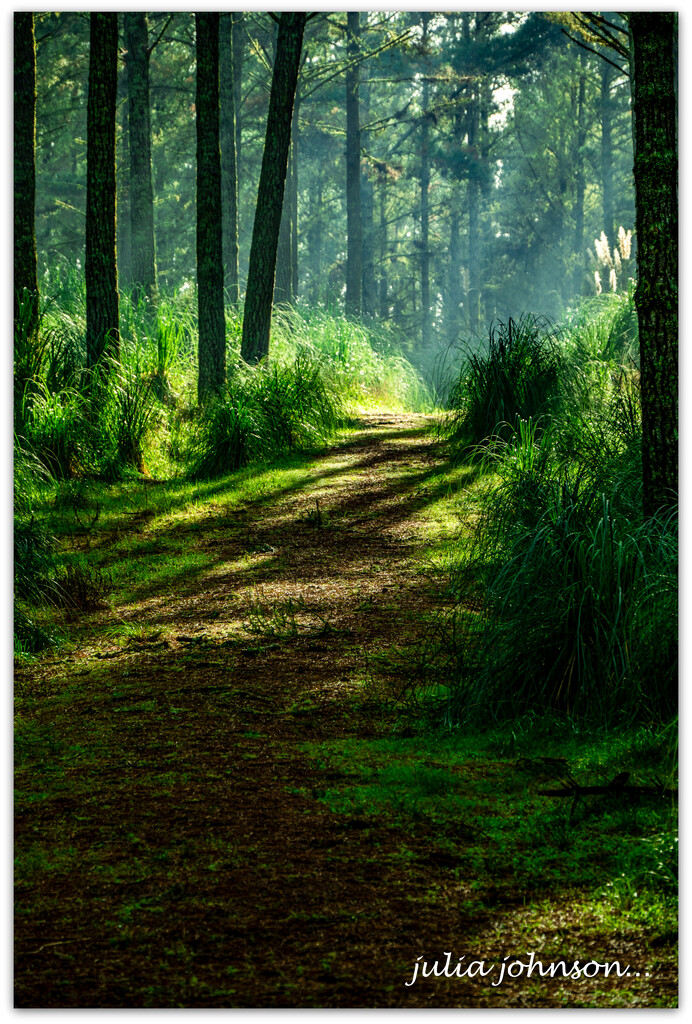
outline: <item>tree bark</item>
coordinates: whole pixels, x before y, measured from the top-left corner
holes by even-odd
[[[119,357],[119,304],[116,257],[116,115],[118,40],[117,13],[90,13],[90,50],[87,113],[87,176],[85,271],[86,297],[86,346],[88,367],[94,367],[106,354]]]
[[[611,244],[614,244],[614,235],[615,229],[614,218],[613,177],[612,120],[612,108],[611,87],[614,75],[614,68],[603,60],[601,68],[600,101],[601,135],[600,163],[601,169],[603,221],[603,229]]]
[[[632,96],[638,280],[635,295],[639,324],[641,370],[643,481],[643,503],[645,516],[676,503],[678,487],[678,290],[677,107],[676,86],[677,64],[677,13],[635,12],[629,14],[632,57]]]
[[[142,296],[151,306],[156,304],[156,270],[151,152],[151,136],[149,90],[149,67],[148,30],[146,14],[142,12],[125,12],[124,25],[127,54],[128,116],[130,168],[130,218],[131,272],[134,285],[133,298],[135,302]]]
[[[375,272],[374,184],[370,174],[361,169],[362,253],[362,312],[369,316],[375,316],[377,308],[377,296]],[[361,67],[360,96],[360,113],[366,125],[370,119],[370,103],[371,93],[366,62]]]
[[[460,310],[462,299],[461,274],[462,270],[460,230],[461,214],[460,182],[457,175],[452,175],[452,191],[450,199],[450,234],[445,317],[447,338],[451,341],[457,338],[461,325]],[[461,102],[458,102],[453,115],[453,142],[455,150],[461,151],[463,137],[463,123]]]
[[[584,149],[586,141],[585,106],[586,74],[585,70],[584,51],[579,53],[579,71],[576,118],[577,130],[575,142],[576,150],[574,163],[575,173],[575,225],[573,247],[576,263],[574,272],[572,290],[575,295],[581,294],[585,270],[584,257],[584,205],[586,184],[585,173],[585,156]]]
[[[118,281],[121,289],[131,290],[133,285],[132,268],[130,185],[130,144],[127,94],[128,90],[127,69],[125,65],[118,73],[118,87],[116,110],[121,112],[120,139],[121,150],[119,157],[116,144],[116,168],[117,192],[116,225]],[[123,173],[117,174],[117,167],[123,168]],[[116,122],[116,133],[118,133],[118,127]]]
[[[429,80],[425,76],[423,80],[422,100],[423,116],[421,127],[420,201],[421,259],[421,340],[424,347],[430,346],[431,336],[430,265],[429,236],[429,199],[430,177],[429,130],[428,108],[429,104]],[[420,16],[423,30],[423,50],[427,51],[429,12],[425,12]]]
[[[290,253],[291,267],[290,285],[291,291],[291,301],[294,305],[297,300],[299,287],[298,266],[298,204],[299,182],[298,176],[300,145],[299,113],[300,91],[298,87],[295,99],[292,124],[291,149],[291,158],[289,166],[289,196],[291,223],[291,249]]]
[[[14,16],[14,60],[15,64],[14,123],[14,309],[15,329],[20,329],[30,338],[38,326],[38,292],[35,220],[35,193],[36,171],[35,141],[36,119],[36,61],[33,12],[16,12]]]
[[[240,165],[241,157],[242,131],[242,78],[245,37],[245,30],[243,24],[244,14],[235,11],[233,19],[233,78],[236,146],[236,170],[238,183],[241,179]],[[239,202],[237,215],[238,227],[238,238],[240,238],[241,226],[241,211]]]
[[[219,12],[195,13],[195,15],[197,65],[196,88],[197,172],[197,271],[199,354],[198,398],[201,403],[223,386],[225,379],[225,327],[223,281],[221,168],[219,137]]]
[[[322,281],[323,275],[323,244],[324,218],[323,208],[323,169],[319,167],[316,172],[316,181],[310,193],[309,222],[307,232],[308,263],[310,284],[309,291],[309,298],[311,302],[317,304],[323,297]]]
[[[273,303],[274,307],[290,305],[292,298],[291,276],[292,242],[292,231],[293,227],[291,205],[291,182],[294,152],[293,137],[293,130],[295,121],[293,118],[284,193],[278,243],[274,286]],[[274,53],[274,60],[276,60],[276,49],[278,41],[278,25],[276,25],[273,37]],[[295,98],[294,100],[294,117],[295,119]]]
[[[297,83],[306,13],[283,11],[280,16],[276,55],[272,80],[264,148],[251,246],[243,327],[241,355],[246,362],[255,364],[268,356],[277,249],[291,136],[292,115]]]
[[[238,195],[236,144],[235,76],[234,30],[236,14],[228,13],[221,16],[219,25],[220,95],[220,131],[223,247],[224,279],[226,294],[231,305],[237,306],[239,299]]]
[[[386,167],[382,167],[379,176],[379,230],[378,234],[380,271],[379,280],[379,318],[383,321],[388,320],[390,311],[389,304],[389,293],[387,268],[388,250],[387,223],[386,214],[387,172]]]
[[[480,321],[480,212],[481,185],[479,180],[480,164],[479,136],[480,130],[480,99],[478,82],[473,81],[469,86],[466,121],[466,133],[470,162],[467,190],[468,220],[468,277],[469,281],[466,298],[466,304],[469,330],[473,335],[478,332]],[[471,38],[470,15],[466,12],[463,17],[463,36],[468,45]],[[475,35],[480,36],[478,21],[479,16],[475,14]],[[472,74],[476,70],[471,68]]]
[[[359,12],[347,12],[347,57],[351,63],[346,72],[346,185],[347,207],[347,257],[346,280],[346,315],[357,317],[361,315],[362,301],[362,250],[363,244],[361,198],[359,102],[359,73],[357,61],[359,50]]]

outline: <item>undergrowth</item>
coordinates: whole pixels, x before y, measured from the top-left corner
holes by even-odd
[[[399,342],[390,332],[325,313],[291,310],[275,313],[270,361],[257,367],[245,366],[240,357],[242,310],[227,309],[227,381],[222,391],[202,407],[197,404],[197,333],[195,295],[160,296],[158,309],[153,312],[144,299],[121,294],[119,355],[87,370],[85,344],[86,308],[83,278],[72,268],[57,264],[43,269],[41,279],[42,304],[37,328],[30,305],[20,309],[15,328],[14,370],[15,482],[15,551],[18,604],[15,618],[19,651],[37,648],[49,642],[25,610],[35,603],[62,602],[70,588],[84,606],[87,581],[78,582],[73,569],[60,570],[61,561],[36,509],[48,506],[73,481],[98,481],[100,487],[143,478],[209,480],[258,462],[284,458],[297,451],[323,446],[350,412],[365,406],[417,409],[429,407],[430,399],[418,373],[401,353]]]
[[[462,367],[446,429],[453,446],[476,441],[472,454],[482,462],[486,481],[467,502],[457,556],[450,559],[450,589],[456,602],[452,611],[441,616],[418,659],[418,674],[424,685],[437,685],[444,720],[451,725],[481,718],[511,719],[531,709],[546,709],[609,727],[622,721],[669,721],[677,709],[677,510],[644,519],[641,495],[641,415],[635,345],[632,335],[630,295],[588,309],[572,319],[558,336],[535,317],[492,327],[486,356],[473,355]]]

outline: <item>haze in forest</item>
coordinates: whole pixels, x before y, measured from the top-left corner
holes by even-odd
[[[358,130],[361,287],[350,308],[399,332],[410,355],[435,352],[451,341],[483,333],[490,321],[532,311],[559,320],[570,306],[600,290],[626,290],[634,266],[624,263],[613,281],[609,265],[593,244],[605,233],[610,251],[634,224],[630,92],[626,69],[570,39],[557,16],[500,12],[373,12],[354,14],[349,37],[346,14],[320,11],[306,26],[296,95],[274,302],[344,310],[349,253],[347,133]],[[83,267],[89,19],[83,12],[37,13],[37,245],[44,290],[51,273]],[[155,261],[158,288],[186,295],[195,285],[195,22],[192,13],[147,14]],[[277,24],[267,13],[236,13],[233,17],[233,64],[221,45],[221,144],[224,148],[224,75],[234,93],[238,204],[238,261],[241,298],[245,288],[271,80]],[[129,172],[133,153],[127,102],[129,51],[122,37],[118,77],[117,134],[117,238],[119,287],[135,285],[131,216],[133,202]],[[357,126],[347,126],[346,77],[355,75]]]

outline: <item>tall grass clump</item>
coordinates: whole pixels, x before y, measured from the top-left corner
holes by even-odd
[[[632,281],[627,292],[616,294],[604,294],[590,299],[568,313],[563,326],[563,336],[571,358],[580,364],[593,367],[610,363],[638,368],[639,356],[638,318],[634,301],[634,284]]]
[[[559,340],[553,337],[534,377],[530,346],[535,342],[542,351],[537,318],[527,319],[526,339],[517,334],[517,362],[513,364],[508,325],[491,337],[487,352],[470,359],[460,375],[450,426],[453,438],[468,444],[484,470],[486,487],[472,507],[471,535],[452,564],[451,587],[458,603],[452,615],[440,623],[438,654],[446,676],[446,716],[449,723],[491,715],[500,718],[547,711],[604,725],[641,720],[667,722],[676,714],[677,646],[677,511],[645,519],[642,510],[641,405],[632,294],[602,297],[570,315]],[[493,422],[505,411],[504,423]]]
[[[17,654],[34,653],[52,644],[51,634],[35,623],[32,608],[51,599],[56,593],[56,555],[54,541],[35,514],[34,507],[38,500],[41,483],[45,483],[48,475],[44,467],[15,435],[14,450],[14,592],[14,649]]]
[[[478,523],[471,553],[457,573],[456,586],[462,600],[455,615],[464,621],[463,609],[472,591],[480,602],[482,627],[457,629],[455,636],[457,673],[450,691],[447,718],[457,721],[481,712],[503,718],[534,711],[557,711],[570,717],[605,724],[642,719],[666,721],[675,713],[677,669],[677,514],[671,512],[649,519],[643,519],[635,475],[622,474],[623,460],[634,460],[625,437],[618,448],[615,437],[599,455],[587,424],[583,424],[584,450],[581,460],[563,448],[559,428],[549,428],[539,435],[530,421],[518,423],[506,441],[497,441],[492,454],[494,478]]]
[[[253,461],[275,458],[298,448],[314,447],[325,442],[336,430],[342,414],[342,401],[337,389],[314,359],[300,352],[291,364],[272,363],[268,366],[250,367],[240,363],[234,368],[223,390],[204,404],[195,422],[187,453],[190,476],[194,479],[208,479],[237,469]]]
[[[420,412],[431,411],[432,398],[419,372],[404,355],[402,343],[391,331],[379,325],[349,319],[329,313],[322,309],[286,309],[277,312],[273,321],[272,357],[280,360],[291,359],[299,349],[320,362],[325,375],[333,379],[345,401],[354,408],[382,408]]]
[[[506,435],[518,419],[534,419],[557,415],[570,395],[573,368],[567,359],[557,331],[546,318],[524,313],[518,320],[496,321],[491,324],[485,348],[475,349],[467,344],[462,351],[462,365],[449,390],[448,412],[443,429],[458,451],[481,445],[490,437]]]

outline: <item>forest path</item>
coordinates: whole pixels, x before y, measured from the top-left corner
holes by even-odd
[[[35,712],[35,760],[18,773],[17,846],[37,869],[18,881],[15,1000],[22,1007],[411,1007],[558,1006],[573,983],[543,984],[527,1004],[525,980],[493,987],[481,978],[429,978],[408,986],[416,960],[466,956],[500,963],[506,954],[522,955],[523,893],[477,883],[460,834],[456,855],[439,848],[440,833],[424,818],[401,825],[382,815],[335,813],[317,798],[344,785],[343,764],[331,761],[329,741],[367,739],[392,732],[367,686],[368,666],[392,646],[411,643],[425,632],[441,602],[434,576],[421,560],[427,544],[450,524],[434,520],[435,503],[448,487],[429,421],[420,416],[371,415],[344,443],[312,459],[307,483],[231,508],[220,491],[214,509],[186,527],[189,543],[213,555],[204,572],[170,578],[118,613],[133,628],[127,644],[92,640],[33,668],[31,686],[44,688]],[[143,527],[157,544],[155,522]]]

